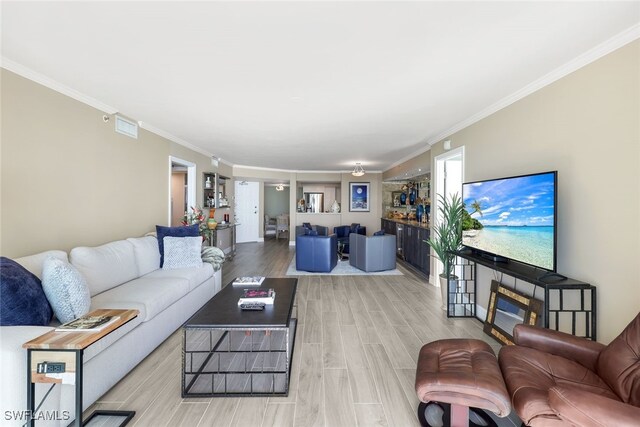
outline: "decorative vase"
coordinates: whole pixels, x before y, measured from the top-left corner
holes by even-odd
[[[406,205],[406,202],[407,196],[405,192],[402,192],[400,196],[400,204],[402,205]]]
[[[420,203],[417,207],[416,212],[416,218],[418,222],[422,222],[422,218],[424,214],[424,206],[421,204]]]
[[[212,177],[207,177],[205,184],[205,188],[209,189],[210,188],[212,187],[211,178]]]
[[[335,199],[331,206],[331,212],[335,213],[339,213],[340,211],[340,206],[339,204]]]
[[[214,217],[215,212],[215,208],[211,208],[209,212],[209,217],[207,220],[207,228],[211,229],[209,230],[213,230],[217,227],[217,223]]]
[[[414,205],[416,200],[416,193],[414,189],[410,190],[409,199],[409,203],[410,205]]]

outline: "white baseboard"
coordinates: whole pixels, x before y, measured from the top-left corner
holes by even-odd
[[[436,287],[440,287],[440,286],[439,282],[433,274],[431,274],[428,279],[430,284]]]
[[[476,317],[479,319],[484,322],[486,320],[487,312],[486,308],[483,307],[479,305],[476,305]]]
[[[295,246],[296,244],[295,240],[290,240],[289,242],[289,246]]]
[[[264,242],[264,238],[260,238],[256,241],[260,243],[263,242]]]

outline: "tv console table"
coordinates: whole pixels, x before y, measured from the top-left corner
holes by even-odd
[[[476,272],[476,265],[480,265],[515,278],[535,285],[532,297],[535,298],[537,289],[541,288],[544,293],[543,316],[543,327],[570,333],[576,336],[578,320],[582,320],[584,334],[577,335],[596,341],[597,337],[596,324],[597,307],[596,298],[596,286],[570,278],[560,279],[550,277],[546,280],[541,280],[540,275],[545,271],[529,266],[512,262],[496,262],[482,257],[477,254],[464,252],[456,252],[455,270],[459,281],[465,284],[464,289],[471,288],[475,290]],[[449,293],[449,301],[447,313],[449,317],[457,317],[458,307],[460,299],[455,291]],[[463,312],[469,312],[468,307],[463,307]],[[469,300],[468,294],[463,300]],[[472,300],[475,306],[475,294]]]

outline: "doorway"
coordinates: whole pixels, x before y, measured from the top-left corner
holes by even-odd
[[[169,192],[168,223],[172,226],[181,225],[182,215],[192,206],[196,206],[196,165],[191,162],[171,156],[169,156]]]
[[[172,212],[170,225],[173,227],[181,225],[181,223],[184,213],[188,209],[187,200],[187,168],[177,165],[172,164],[171,183],[171,210]]]
[[[235,214],[237,223],[236,230],[236,239],[237,243],[252,242],[257,242],[259,239],[259,217],[260,193],[259,182],[241,181],[235,180]]]

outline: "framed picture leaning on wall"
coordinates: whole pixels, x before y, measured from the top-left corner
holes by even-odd
[[[349,197],[350,202],[349,207],[349,212],[370,212],[369,199],[369,189],[370,183],[368,182],[365,183],[361,182],[350,182],[349,185],[350,190]]]

